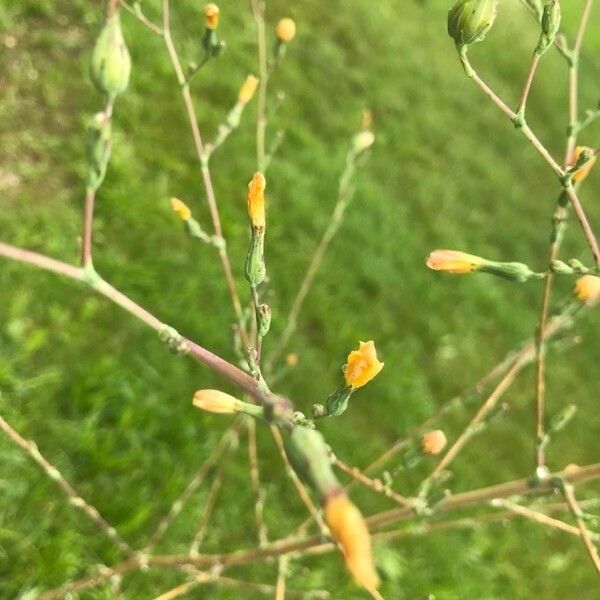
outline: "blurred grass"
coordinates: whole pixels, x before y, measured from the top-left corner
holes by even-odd
[[[269,25],[288,13],[298,21],[298,34],[282,67],[271,80],[271,92],[282,89],[287,94],[268,131],[284,128],[287,136],[268,174],[269,214],[268,259],[276,335],[334,204],[347,145],[365,107],[372,109],[377,141],[366,169],[358,176],[355,202],[323,265],[290,348],[300,355],[300,364],[279,387],[305,410],[325,397],[338,381],[340,364],[359,339],[374,339],[387,366],[380,377],[357,395],[350,412],[322,426],[340,458],[362,466],[447,399],[465,389],[535,328],[541,285],[518,286],[488,278],[448,278],[426,271],[422,261],[433,247],[454,247],[493,258],[522,260],[539,269],[544,266],[557,184],[546,165],[462,73],[444,28],[447,3],[440,0],[368,3],[268,2]],[[2,260],[0,274],[0,412],[43,451],[134,547],[141,545],[216,442],[229,421],[193,412],[190,401],[195,388],[228,386],[187,359],[168,356],[156,337],[121,311],[70,282]],[[107,177],[99,193],[95,226],[95,265],[104,277],[164,320],[231,360],[229,301],[214,252],[184,237],[166,202],[171,194],[185,199],[208,228],[209,219],[186,118],[161,40],[124,14],[124,26],[135,64],[130,89],[115,105],[115,146]],[[0,11],[0,239],[76,262],[83,195],[82,123],[102,102],[87,79],[88,58],[102,11],[85,0],[9,0]],[[596,598],[597,580],[578,541],[527,523],[516,522],[404,540],[377,548],[386,598],[417,599]],[[0,438],[0,597],[15,598],[35,587],[49,588],[119,559],[116,550],[64,502],[54,486],[4,438]],[[551,468],[598,460],[597,364],[600,359],[599,322],[593,313],[574,332],[584,343],[549,357],[548,408],[551,413],[574,401],[580,409],[575,421],[547,452]],[[527,370],[507,396],[512,411],[467,447],[454,467],[453,489],[458,491],[526,475],[531,471],[533,415],[531,370]],[[246,1],[222,0],[221,35],[228,41],[227,53],[205,68],[192,86],[202,131],[210,140],[248,72],[256,72],[255,29]],[[253,103],[239,128],[213,158],[214,182],[240,290],[246,293],[241,270],[248,238],[243,193],[255,165]],[[536,37],[535,25],[516,0],[506,1],[486,42],[473,50],[473,62],[503,97],[515,104]],[[253,510],[244,440],[230,467],[205,545],[205,551],[236,549],[254,544]],[[562,155],[566,115],[566,70],[559,56],[547,53],[533,87],[528,112],[531,125],[556,156]],[[259,445],[267,491],[267,523],[272,537],[285,535],[305,515],[263,430]],[[309,589],[324,586],[340,599],[365,597],[348,580],[336,555],[291,563],[290,586]],[[202,3],[174,2],[173,29],[184,60],[196,60],[202,27]],[[582,56],[581,108],[596,105],[600,23],[594,11]],[[123,580],[124,598],[148,598],[181,581],[181,575],[150,571]],[[199,492],[159,548],[161,552],[184,551],[208,490]],[[232,569],[231,575],[267,582],[275,580],[275,564]],[[581,197],[593,223],[600,223],[593,192],[600,182],[600,170],[590,176]],[[576,226],[570,227],[563,255],[588,259],[588,253]],[[572,38],[582,1],[563,6],[566,32]],[[367,514],[387,505],[368,492],[358,490],[355,497]],[[238,598],[240,592],[213,588],[189,597]],[[583,133],[580,141],[597,147],[598,124]],[[117,598],[108,586],[82,595],[86,598]],[[469,415],[445,424],[452,439]],[[158,1],[143,2],[147,14],[158,21]],[[572,282],[560,279],[555,298],[567,293]],[[396,482],[408,494],[417,478]]]

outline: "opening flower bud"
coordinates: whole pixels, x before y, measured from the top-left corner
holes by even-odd
[[[356,389],[363,386],[373,379],[382,369],[385,364],[378,360],[375,345],[372,340],[367,342],[360,342],[358,350],[353,350],[348,356],[346,364],[344,367],[344,377],[346,385],[353,389]]]
[[[248,75],[245,81],[241,87],[238,93],[238,102],[244,105],[250,102],[255,93],[258,86],[259,80],[258,78],[252,75]]]
[[[579,168],[572,174],[572,182],[581,182],[586,179],[597,159],[594,149],[584,146],[579,146],[575,148],[572,156],[570,162],[571,167],[575,167],[582,159],[587,158]]]
[[[478,42],[483,40],[486,34],[493,24],[496,17],[497,9],[497,0],[460,0],[449,10],[447,25],[449,34],[454,40],[457,46],[461,47],[470,44]]]
[[[434,430],[424,434],[421,439],[421,449],[424,454],[431,455],[437,455],[445,448],[447,441],[445,433],[441,430]]]
[[[205,24],[206,28],[213,31],[218,27],[220,11],[217,5],[213,3],[209,3],[204,6]]]
[[[172,210],[176,213],[181,220],[186,221],[191,218],[191,211],[187,205],[183,202],[177,198],[173,197],[170,200]]]
[[[344,492],[339,492],[328,498],[325,505],[325,520],[333,536],[342,546],[346,566],[357,583],[370,592],[376,590],[379,585],[379,578],[375,569],[372,554],[370,534],[365,521],[360,511],[350,500]]]
[[[442,271],[455,274],[463,274],[475,272],[488,262],[480,257],[459,251],[441,249],[433,251],[427,258],[426,264],[431,270]]]
[[[582,302],[590,306],[596,304],[600,299],[600,277],[587,274],[581,277],[576,281],[573,292],[575,297]]]
[[[280,41],[284,43],[288,43],[292,41],[296,34],[296,25],[293,19],[289,18],[283,18],[276,24],[276,33],[277,37]]]
[[[131,58],[122,33],[119,12],[116,11],[108,17],[97,39],[93,50],[90,68],[90,75],[93,83],[100,92],[106,94],[110,99],[114,99],[118,94],[123,92],[128,86],[131,68]]]
[[[257,171],[248,185],[248,196],[247,200],[249,216],[253,227],[265,227],[265,205],[264,192],[266,185],[266,181],[263,174]]]
[[[221,391],[208,389],[209,390],[200,390],[195,393],[193,400],[193,405],[202,410],[209,412],[223,414],[231,414],[239,412],[240,401],[232,396]]]

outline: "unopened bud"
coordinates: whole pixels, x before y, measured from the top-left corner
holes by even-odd
[[[580,301],[590,306],[594,305],[600,301],[600,277],[587,274],[581,277],[576,281],[573,292],[574,296]]]
[[[447,441],[445,433],[441,430],[433,430],[435,431],[430,431],[424,434],[421,439],[421,449],[424,454],[431,455],[437,455],[445,448]]]
[[[177,198],[174,197],[170,199],[172,211],[173,210],[181,220],[186,221],[191,218],[191,211],[187,205],[183,202]]]
[[[264,303],[259,305],[257,310],[258,326],[258,335],[263,338],[268,332],[270,328],[272,315],[271,309],[269,305]]]
[[[128,87],[131,68],[131,58],[122,33],[119,12],[116,11],[108,17],[97,39],[93,50],[90,68],[91,79],[98,90],[113,99]]]
[[[581,182],[586,179],[597,159],[594,149],[584,146],[579,146],[574,149],[570,163],[571,163],[570,167],[572,174],[572,178],[573,182]]]
[[[110,156],[111,148],[111,127],[110,120],[105,113],[99,112],[94,115],[88,123],[87,128],[86,148],[87,168],[86,184],[90,188],[96,190],[101,184],[104,178]]]
[[[205,24],[206,28],[210,30],[214,30],[218,27],[220,11],[217,5],[213,3],[209,3],[204,6]]]
[[[241,87],[238,93],[238,102],[244,105],[250,102],[256,91],[259,82],[258,78],[252,75],[248,75],[245,81]]]
[[[240,401],[232,396],[221,391],[207,389],[209,390],[200,390],[195,393],[193,400],[193,405],[198,408],[208,412],[223,414],[231,414],[239,412],[239,405]]]
[[[449,10],[447,25],[449,34],[454,40],[457,46],[461,47],[470,44],[482,41],[495,20],[497,11],[497,0],[460,0]]]
[[[373,132],[369,130],[364,130],[354,136],[353,142],[353,149],[356,154],[360,153],[366,150],[372,146],[375,141],[375,136]]]
[[[276,24],[276,33],[277,37],[280,41],[284,43],[288,43],[292,41],[296,34],[296,25],[293,19],[289,18],[283,18]]]
[[[544,7],[541,22],[541,27],[542,29],[539,41],[535,51],[538,54],[542,54],[551,46],[560,27],[561,15],[560,0],[550,0]]]

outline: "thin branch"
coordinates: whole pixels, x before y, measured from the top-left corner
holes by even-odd
[[[158,26],[152,22],[144,15],[138,2],[135,2],[133,7],[123,0],[120,1],[121,6],[125,8],[129,12],[135,16],[144,26],[154,33],[162,36],[162,29]]]
[[[256,137],[257,165],[259,171],[264,172],[266,165],[266,128],[267,124],[266,109],[268,80],[269,76],[266,43],[265,20],[265,5],[263,1],[259,0],[251,0],[251,6],[257,29],[257,40],[259,60],[259,80]]]
[[[278,574],[276,583],[275,596],[275,600],[285,600],[286,593],[286,589],[287,569],[289,557],[287,555],[279,556],[278,563]]]
[[[123,540],[114,527],[104,519],[96,508],[84,500],[70,483],[64,477],[57,468],[48,461],[40,452],[36,444],[23,438],[4,418],[0,415],[0,429],[25,453],[38,464],[47,476],[67,495],[70,505],[78,509],[90,520],[113,542],[118,546],[121,551],[128,555],[133,554],[133,550],[127,542]]]
[[[532,58],[521,95],[516,114],[524,119],[527,101],[531,87],[541,56],[538,52],[534,52]]]
[[[255,498],[254,509],[254,513],[259,546],[262,547],[268,544],[268,532],[264,517],[264,508],[266,492],[264,488],[261,484],[258,457],[256,431],[256,421],[252,418],[247,418],[248,447],[248,457],[249,461],[251,485]]]
[[[575,496],[573,485],[567,482],[566,482],[561,486],[561,490],[570,509],[572,514],[575,519],[581,535],[582,540],[598,574],[600,574],[600,557],[598,553],[598,550],[592,541],[590,533],[586,525],[581,508]]]

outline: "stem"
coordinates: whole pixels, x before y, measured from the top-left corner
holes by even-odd
[[[86,193],[84,212],[81,259],[81,266],[84,267],[92,266],[92,234],[93,218],[95,198],[95,190],[92,188],[87,188]]]
[[[101,515],[97,509],[82,498],[74,488],[63,476],[58,469],[47,460],[40,452],[36,444],[23,438],[4,418],[0,415],[0,429],[22,450],[40,466],[45,473],[69,498],[69,504],[77,508],[90,520],[112,541],[118,546],[121,551],[128,555],[133,553],[132,548],[123,540],[114,527],[109,524]]]
[[[265,2],[260,0],[251,0],[252,11],[256,22],[257,30],[257,37],[259,60],[259,82],[258,97],[256,139],[257,163],[259,171],[264,172],[266,164],[266,128],[267,124],[266,115],[267,88],[268,82],[268,63],[266,45],[265,20]]]
[[[526,78],[519,103],[516,113],[523,119],[525,119],[525,111],[529,93],[541,56],[538,52],[534,52]]]
[[[266,493],[265,490],[261,484],[258,457],[256,433],[256,421],[252,418],[247,419],[248,447],[248,453],[250,472],[251,485],[255,498],[254,513],[259,547],[265,547],[268,543],[268,532],[264,517],[264,509]]]
[[[566,501],[575,519],[581,535],[582,540],[598,574],[600,574],[600,556],[598,555],[598,551],[591,538],[590,533],[585,523],[581,509],[575,495],[573,487],[570,483],[566,482],[562,487],[562,491]]]
[[[181,91],[193,137],[198,160],[200,164],[203,181],[214,230],[214,235],[224,240],[220,219],[219,212],[209,167],[190,91],[176,50],[173,43],[170,31],[170,9],[169,0],[163,0],[163,36]],[[226,247],[222,245],[219,249],[219,255],[239,327],[240,334],[246,346],[248,344],[247,333],[242,325],[243,313]]]

